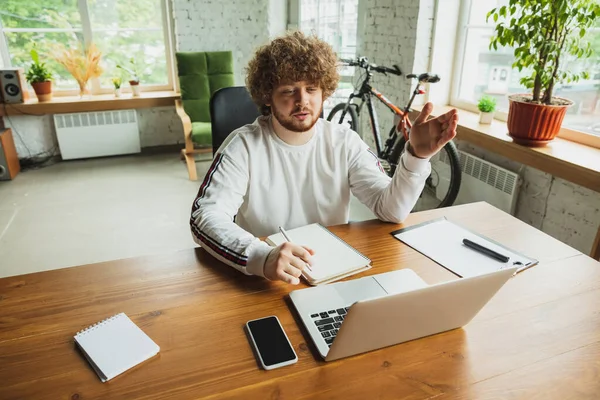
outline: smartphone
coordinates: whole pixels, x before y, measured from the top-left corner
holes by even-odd
[[[277,317],[275,316],[270,316],[246,322],[246,327],[252,344],[259,359],[260,363],[265,370],[269,370],[295,363],[299,360]]]

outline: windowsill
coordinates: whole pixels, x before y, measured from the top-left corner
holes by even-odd
[[[180,98],[180,93],[172,91],[156,91],[152,92],[142,92],[139,97],[133,97],[131,93],[122,94],[122,97],[117,98],[112,94],[93,95],[82,99],[78,96],[54,96],[51,101],[39,103],[35,97],[29,99],[26,103],[4,104],[0,107],[0,116],[43,115],[47,114],[68,113],[111,110],[144,108],[166,106],[173,106],[175,100]]]
[[[600,149],[560,138],[556,138],[546,146],[534,148],[515,144],[507,133],[506,123],[495,119],[492,124],[479,124],[479,114],[461,109],[457,109],[459,116],[459,121],[457,131],[457,139],[466,141],[480,147],[513,160],[596,191],[600,193]],[[455,107],[447,106],[434,106],[433,116],[438,116]],[[423,106],[414,106],[419,111]]]

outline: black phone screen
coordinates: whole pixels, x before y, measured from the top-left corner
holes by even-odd
[[[251,334],[254,339],[258,351],[265,365],[269,366],[292,360],[296,358],[295,354],[281,326],[275,317],[269,317],[247,322]]]

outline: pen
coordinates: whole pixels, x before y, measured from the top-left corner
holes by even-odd
[[[468,247],[472,249],[504,263],[509,262],[510,258],[495,251],[474,242],[470,240],[465,238],[463,240],[463,244]]]
[[[283,236],[287,242],[292,242],[287,233],[283,227],[279,226],[279,230],[280,232]],[[312,269],[309,264],[305,262],[306,267],[311,271],[312,271]]]

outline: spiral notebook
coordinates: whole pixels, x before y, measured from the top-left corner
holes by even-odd
[[[288,230],[287,233],[293,243],[306,246],[314,250],[312,271],[304,268],[303,275],[304,279],[311,285],[317,285],[329,283],[343,278],[369,269],[371,260],[349,245],[322,225],[316,223]],[[266,240],[269,244],[276,246],[285,242],[285,239],[281,233],[277,233],[269,236]]]
[[[124,313],[120,313],[91,326],[77,333],[74,337],[75,342],[103,383],[150,358],[157,354],[161,348],[151,339],[134,323],[124,314]]]

